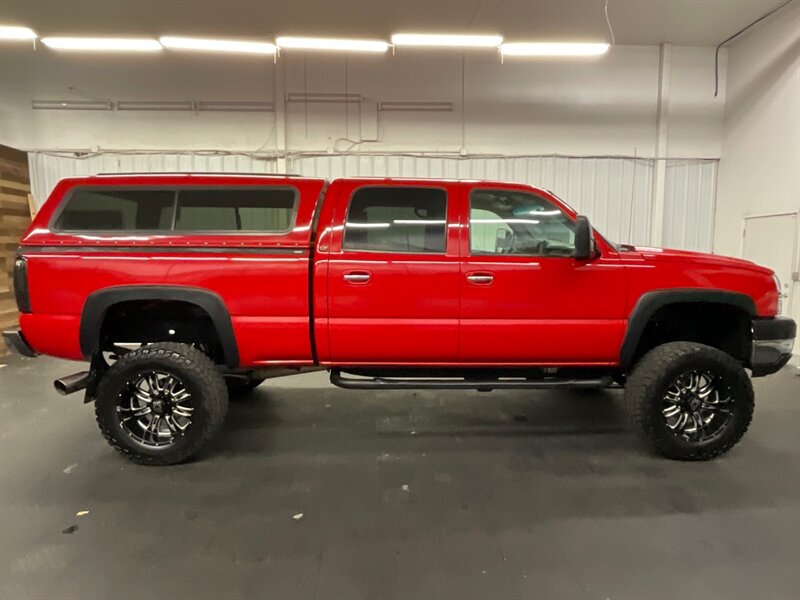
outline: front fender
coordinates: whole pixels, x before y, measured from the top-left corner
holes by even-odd
[[[647,325],[656,311],[666,306],[676,304],[699,303],[718,304],[732,306],[745,311],[752,318],[757,315],[754,301],[750,296],[736,292],[723,290],[701,289],[666,289],[647,292],[640,297],[629,316],[627,329],[620,351],[620,365],[626,369],[631,368],[640,341]]]

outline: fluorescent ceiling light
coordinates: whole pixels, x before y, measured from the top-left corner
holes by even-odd
[[[275,41],[280,48],[315,50],[342,51],[371,52],[386,52],[390,46],[387,42],[380,40],[343,39],[325,38],[284,37],[280,37]]]
[[[34,31],[26,27],[16,26],[8,26],[0,25],[0,40],[32,40],[38,37]]]
[[[117,110],[122,111],[192,111],[195,107],[194,103],[190,101],[127,101],[123,100],[116,103]]]
[[[496,47],[503,43],[503,37],[499,35],[461,35],[439,34],[396,34],[392,36],[392,43],[396,46],[417,46],[440,47],[470,48],[475,47]]]
[[[516,224],[538,224],[541,222],[537,220],[524,219],[489,218],[487,219],[470,219],[470,223],[487,224],[509,224],[507,223]]]
[[[198,101],[195,108],[199,111],[245,112],[274,112],[275,108],[273,102],[259,102],[217,101]]]
[[[91,51],[159,51],[162,47],[157,40],[153,39],[139,38],[94,38],[72,37],[47,37],[42,39],[42,43],[51,48],[62,50]]]
[[[452,102],[431,102],[423,101],[419,102],[413,101],[381,101],[378,108],[380,111],[395,112],[451,112],[455,109]]]
[[[609,43],[505,43],[500,48],[501,53],[505,56],[595,56],[604,54],[609,48]]]
[[[261,42],[195,38],[173,37],[168,36],[160,38],[160,42],[165,48],[219,52],[244,53],[273,55],[276,51],[276,47],[273,43]]]
[[[32,100],[32,108],[39,110],[113,110],[112,102],[107,100],[99,100],[95,101],[91,100]]]
[[[395,219],[392,223],[399,225],[429,225],[446,224],[446,220],[435,220],[413,219]]]
[[[345,225],[346,228],[376,229],[381,229],[390,228],[391,224],[387,222],[375,222],[371,223],[351,222],[347,222]]]
[[[311,103],[362,103],[362,95],[354,93],[312,93],[290,92],[286,94],[286,101],[292,103],[296,102]]]

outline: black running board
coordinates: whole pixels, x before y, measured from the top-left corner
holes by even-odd
[[[352,377],[344,376],[340,370],[333,369],[330,378],[331,383],[339,387],[349,389],[386,389],[391,390],[414,389],[440,389],[445,390],[472,389],[483,390],[506,389],[542,389],[565,388],[605,388],[610,386],[613,380],[610,376],[590,379],[566,379],[552,378],[534,379],[516,378],[512,377],[480,380],[459,378],[432,378]]]

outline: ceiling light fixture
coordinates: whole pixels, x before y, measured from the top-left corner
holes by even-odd
[[[32,109],[41,110],[107,110],[109,111],[113,109],[113,102],[105,100],[32,100]]]
[[[193,111],[195,107],[194,102],[190,101],[129,101],[124,100],[116,102],[116,109],[119,111]]]
[[[130,51],[134,52],[141,51],[160,51],[162,47],[157,40],[144,38],[95,38],[73,37],[45,37],[40,41],[50,48],[60,50],[89,51]]]
[[[226,40],[214,39],[192,38],[166,36],[159,39],[160,43],[166,48],[175,49],[219,52],[242,53],[273,55],[276,53],[276,47],[273,43],[250,41]]]
[[[381,101],[378,106],[378,110],[386,112],[452,112],[454,109],[454,104],[450,102],[411,101]]]
[[[290,92],[286,94],[286,101],[292,103],[298,102],[307,103],[361,103],[363,98],[361,94],[353,93],[328,93],[324,92],[320,93]]]
[[[601,55],[608,51],[610,45],[606,43],[506,43],[499,47],[503,56],[527,56],[564,57],[595,56]]]
[[[324,38],[287,37],[279,37],[276,41],[278,47],[282,49],[293,49],[339,51],[370,52],[380,53],[386,52],[390,46],[387,42],[380,40],[346,39]]]
[[[35,40],[38,36],[34,31],[26,27],[0,25],[0,40]]]
[[[466,48],[494,48],[503,43],[503,37],[499,35],[470,35],[434,34],[394,34],[391,39],[393,45],[398,46],[439,47]]]
[[[274,103],[270,102],[220,101],[198,101],[196,104],[196,110],[201,111],[238,112],[274,112],[275,108]]]

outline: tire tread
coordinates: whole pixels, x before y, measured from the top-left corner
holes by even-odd
[[[640,359],[628,379],[626,387],[626,397],[633,426],[642,432],[658,454],[674,460],[691,461],[704,461],[713,459],[727,452],[738,443],[749,427],[752,420],[754,404],[752,383],[740,363],[728,354],[715,348],[694,342],[670,342],[652,349]],[[657,421],[653,418],[651,390],[659,386],[665,373],[675,362],[699,354],[712,357],[723,364],[725,368],[737,373],[739,383],[743,385],[746,397],[738,400],[740,409],[745,411],[744,420],[735,433],[721,444],[678,452],[661,434],[657,427]]]
[[[206,390],[206,407],[208,418],[191,446],[185,446],[180,453],[166,453],[160,456],[149,456],[137,453],[119,443],[111,428],[111,424],[106,422],[99,405],[100,400],[95,402],[95,416],[102,435],[115,450],[127,459],[137,464],[149,466],[164,466],[184,462],[196,454],[217,432],[223,424],[228,406],[228,396],[224,378],[219,374],[215,365],[209,357],[193,346],[174,342],[161,342],[144,346],[123,356],[106,371],[98,387],[97,398],[105,398],[107,393],[104,384],[113,378],[115,374],[141,361],[155,359],[180,363],[184,369],[190,371],[200,385]]]

